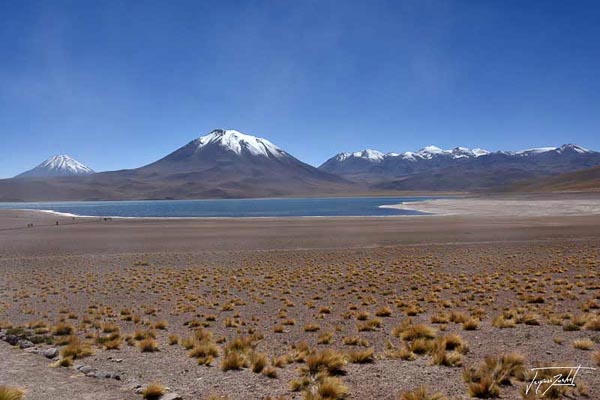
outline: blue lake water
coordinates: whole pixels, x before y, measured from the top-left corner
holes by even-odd
[[[46,210],[83,216],[118,217],[284,217],[307,216],[376,216],[417,215],[422,213],[410,210],[400,210],[385,208],[379,206],[426,200],[433,197],[370,197],[368,198],[297,198],[275,199],[229,199],[207,200],[169,200],[61,202],[17,203],[0,203],[0,209],[31,209]]]

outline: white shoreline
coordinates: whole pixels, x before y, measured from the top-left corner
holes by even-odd
[[[221,220],[226,219],[230,220],[247,219],[313,219],[311,218],[320,219],[331,218],[335,219],[342,218],[388,218],[411,217],[416,217],[431,216],[434,214],[412,214],[390,215],[376,215],[324,216],[319,215],[311,216],[229,216],[200,216],[178,217],[153,217],[131,216],[104,216],[82,215],[69,213],[65,213],[52,210],[40,209],[0,209],[0,211],[38,212],[43,214],[47,214],[65,217],[75,218],[98,219],[108,218],[112,219],[139,220],[184,220],[207,219]],[[378,208],[396,208],[391,206],[378,206]],[[419,211],[415,210],[410,209],[410,211]]]
[[[394,205],[382,205],[381,208],[390,208],[402,210],[410,210],[433,214],[439,216],[476,216],[499,217],[541,217],[564,216],[577,216],[596,215],[600,214],[600,199],[561,199],[557,200],[541,199],[505,199],[475,198],[447,199],[435,199],[413,202],[402,203]]]

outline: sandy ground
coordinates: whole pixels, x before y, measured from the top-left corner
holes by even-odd
[[[534,217],[579,216],[600,215],[600,197],[585,199],[504,199],[482,198],[447,199],[437,199],[403,204],[382,206],[384,208],[415,210],[438,215],[482,216],[493,217],[511,217],[515,218]]]
[[[63,399],[68,398],[84,400],[127,400],[139,398],[133,392],[122,389],[121,384],[111,381],[91,379],[65,369],[48,368],[48,361],[38,355],[26,352],[17,348],[13,348],[5,342],[0,342],[0,366],[0,382],[9,384],[15,387],[26,388],[25,399]],[[76,393],[78,397],[66,397],[70,393]]]
[[[526,369],[546,363],[592,366],[600,338],[592,323],[597,316],[600,281],[600,215],[512,215],[462,214],[423,217],[182,220],[111,220],[58,217],[39,213],[1,211],[0,220],[0,323],[30,332],[40,320],[38,331],[56,341],[53,345],[39,344],[40,349],[55,345],[65,338],[50,334],[59,321],[72,325],[79,340],[90,345],[93,354],[75,362],[120,374],[122,382],[85,377],[71,368],[48,368],[51,360],[0,344],[0,382],[26,389],[26,399],[86,399],[93,387],[106,398],[132,398],[131,383],[161,382],[187,399],[203,399],[218,394],[232,399],[304,398],[304,391],[291,391],[291,382],[306,376],[310,383],[304,390],[318,391],[319,380],[301,369],[307,365],[295,344],[305,341],[312,352],[332,349],[345,356],[356,349],[373,349],[374,359],[364,364],[348,362],[339,378],[351,399],[378,398],[396,400],[401,392],[423,385],[452,399],[470,399],[462,374],[464,367],[476,367],[486,358],[516,351],[524,356]],[[433,365],[433,354],[417,354],[412,362],[398,357],[398,350],[415,344],[393,334],[408,319],[434,328],[438,338],[456,332],[470,347],[456,366]],[[245,367],[224,372],[221,367],[227,351],[236,338],[260,334],[244,358],[264,354],[278,376],[272,379]],[[169,345],[169,334],[187,339],[200,325],[210,333],[220,353],[205,367],[180,344]],[[600,374],[582,371],[579,383],[586,386],[591,398],[600,398]],[[137,332],[153,332],[159,352],[140,352],[140,342],[132,337]],[[103,348],[104,329],[113,323],[122,342],[114,351]],[[501,386],[501,398],[518,399],[525,383],[513,378],[513,386]],[[456,314],[480,320],[477,330],[465,330]],[[591,351],[573,349],[574,339],[592,339]],[[502,314],[515,324],[510,328],[499,328],[495,322]],[[353,336],[365,341],[362,347],[347,344]],[[321,335],[329,333],[332,338],[323,344]],[[390,315],[375,315],[387,306]],[[318,327],[316,331],[306,331],[310,324]],[[280,358],[288,358],[288,363],[278,364]]]

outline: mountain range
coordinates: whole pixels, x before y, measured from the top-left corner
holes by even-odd
[[[392,153],[384,154],[374,150],[367,150],[351,153],[340,153],[326,161],[318,168],[354,181],[367,182],[373,190],[501,190],[508,188],[514,183],[592,167],[600,164],[600,153],[574,144],[567,144],[557,147],[544,147],[513,152],[509,151],[500,151],[492,152],[481,149],[471,149],[461,146],[450,150],[443,150],[434,146],[428,146],[416,152]]]
[[[136,169],[96,173],[89,167],[65,155],[52,157],[36,167],[13,178],[0,180],[0,201],[117,200],[153,199],[232,198],[343,195],[383,193],[389,194],[401,191],[490,191],[505,190],[516,187],[532,187],[530,183],[600,165],[600,153],[572,144],[511,152],[457,147],[448,151],[430,145],[414,152],[384,153],[374,150],[337,154],[317,168],[304,163],[267,140],[232,130],[216,129],[206,135],[192,141],[161,159]]]
[[[244,134],[234,130],[215,129],[208,134],[190,142],[162,159],[142,167],[133,169],[72,176],[41,176],[39,169],[37,176],[20,176],[10,179],[0,180],[0,201],[105,200],[221,198],[236,198],[331,195],[353,190],[357,186],[346,179],[318,169],[302,162],[267,140]]]

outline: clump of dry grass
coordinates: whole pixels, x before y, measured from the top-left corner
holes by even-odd
[[[0,385],[0,400],[20,400],[22,399],[24,395],[24,391],[20,389],[14,387],[10,387],[5,385]]]
[[[168,322],[165,320],[159,320],[161,321],[157,321],[153,324],[153,328],[156,329],[162,330],[166,330],[168,326]]]
[[[434,394],[429,394],[428,390],[423,386],[415,390],[404,392],[400,395],[400,400],[447,400],[447,398],[439,392]]]
[[[516,326],[516,321],[511,316],[507,316],[503,314],[500,314],[494,318],[492,322],[492,326],[502,329],[509,328],[515,328]]]
[[[343,373],[343,368],[346,363],[343,355],[332,349],[324,349],[326,350],[313,352],[306,357],[306,368],[305,372],[312,375],[316,375],[320,372],[325,372],[330,375],[337,375]]]
[[[166,392],[166,390],[164,386],[157,383],[151,383],[142,391],[142,395],[144,399],[151,400],[157,400],[161,398]]]
[[[479,327],[479,320],[475,318],[469,318],[469,319],[463,322],[462,326],[463,330],[471,331],[472,330],[477,330]]]
[[[214,340],[212,332],[202,328],[195,330],[192,336],[182,341],[182,344],[185,349],[190,350],[189,356],[197,359],[199,364],[204,365],[210,365],[216,356],[217,357],[220,353],[220,349]]]
[[[304,397],[304,400],[339,400],[345,398],[348,393],[348,389],[340,379],[335,377],[326,376],[319,379],[316,383],[314,390],[307,390]]]
[[[429,326],[422,324],[418,324],[416,325],[412,325],[403,330],[400,334],[401,339],[408,341],[412,341],[416,339],[432,339],[436,337],[436,330]]]
[[[593,361],[595,365],[600,366],[600,351],[595,351],[594,353],[593,351],[591,358],[592,356],[592,361]]]
[[[573,346],[575,349],[584,350],[588,351],[589,350],[593,349],[594,345],[594,343],[591,339],[587,338],[582,338],[584,339],[577,339],[573,341]]]
[[[75,332],[75,328],[71,324],[64,322],[58,322],[52,329],[52,333],[57,336],[62,336],[71,335]]]
[[[370,363],[374,361],[374,349],[372,348],[361,350],[353,350],[347,353],[346,356],[347,360],[351,363],[357,364],[361,364]]]
[[[51,367],[66,367],[64,368],[71,367],[73,364],[73,359],[70,357],[64,357],[66,358],[62,358],[51,364]]]
[[[266,355],[263,353],[255,352],[255,351],[250,354],[249,358],[249,362],[251,367],[251,370],[256,373],[260,373],[266,368],[268,364],[268,360]]]
[[[79,359],[90,356],[94,353],[88,343],[82,343],[80,339],[75,336],[71,336],[67,345],[61,349],[60,353],[63,358]]]
[[[235,370],[239,370],[243,368],[249,368],[256,373],[262,373],[266,376],[272,377],[276,377],[276,372],[269,365],[267,356],[263,353],[256,351],[257,343],[263,336],[255,334],[250,336],[237,337],[226,346],[225,350],[225,354],[221,364],[222,371]]]
[[[272,366],[266,366],[262,371],[262,375],[272,379],[276,379],[278,377],[277,370]]]
[[[324,332],[320,334],[317,343],[320,344],[330,344],[332,343],[334,334],[331,332]]]
[[[490,375],[486,375],[478,381],[469,383],[468,388],[468,392],[471,397],[479,398],[484,399],[495,398],[499,397],[500,393],[500,389],[498,385]]]
[[[357,325],[357,328],[359,332],[370,331],[374,331],[381,326],[382,322],[380,318],[376,318],[374,319],[365,321]]]
[[[115,350],[119,349],[123,341],[123,339],[117,334],[116,336],[110,335],[103,343],[105,350]]]
[[[155,352],[159,351],[158,343],[155,339],[151,338],[141,340],[138,344],[139,349],[140,348],[141,352]]]
[[[463,379],[467,382],[469,389],[469,393],[472,397],[483,398],[497,398],[500,394],[500,385],[512,385],[511,379],[514,378],[520,381],[525,380],[525,368],[524,366],[525,360],[522,355],[515,353],[510,353],[495,357],[491,356],[485,358],[484,362],[477,368],[468,368],[463,371]]]
[[[457,367],[462,365],[462,355],[468,352],[468,346],[464,340],[459,336],[455,334],[452,334],[436,339],[431,349],[432,361],[432,365],[441,365],[451,367]]]
[[[168,337],[168,341],[169,345],[175,345],[179,344],[180,340],[180,337],[176,334],[170,334]]]
[[[242,354],[235,352],[230,352],[225,354],[221,364],[221,369],[224,371],[235,370],[239,370],[246,366],[246,361]]]
[[[386,306],[381,308],[376,311],[375,315],[379,317],[390,317],[392,313],[392,309]]]

